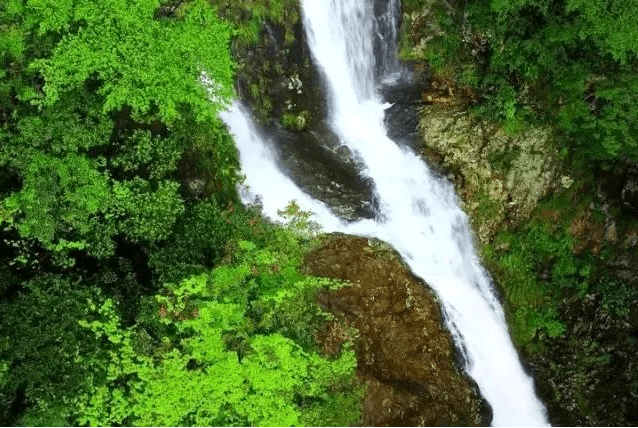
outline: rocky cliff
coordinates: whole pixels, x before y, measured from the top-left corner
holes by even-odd
[[[273,148],[278,155],[281,168],[306,192],[331,207],[338,216],[350,220],[373,217],[376,204],[371,182],[360,173],[356,165],[356,160],[347,149],[342,148],[338,138],[326,123],[326,96],[321,87],[321,75],[313,63],[302,26],[302,17],[299,1],[288,0],[280,18],[266,17],[258,20],[257,38],[253,41],[236,39],[233,45],[233,54],[238,65],[236,87],[240,99],[251,109],[261,133],[268,136]],[[233,6],[234,16],[251,13],[248,7]]]

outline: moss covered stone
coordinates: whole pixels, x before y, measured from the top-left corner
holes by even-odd
[[[430,153],[435,152],[441,166],[453,172],[458,188],[475,225],[480,241],[488,243],[502,223],[516,223],[528,216],[542,197],[556,185],[559,161],[550,128],[531,127],[516,135],[509,135],[499,126],[477,118],[461,107],[448,108],[435,105],[424,106],[421,112],[420,128],[425,147]]]

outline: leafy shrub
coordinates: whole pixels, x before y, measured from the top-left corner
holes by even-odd
[[[533,340],[537,331],[544,329],[550,337],[559,336],[564,332],[565,327],[558,317],[557,309],[559,298],[565,293],[576,293],[582,295],[588,290],[591,271],[591,260],[586,257],[576,257],[573,253],[574,241],[572,237],[555,224],[545,224],[537,219],[515,232],[501,232],[497,236],[493,245],[501,251],[489,251],[484,254],[495,268],[512,312],[514,341],[523,346]]]
[[[489,2],[474,0],[452,7],[446,2],[409,1],[404,4],[410,11],[425,6],[437,10],[435,23],[413,27],[423,33],[410,36],[427,40],[427,47],[423,58],[429,61],[436,74],[453,79],[459,88],[471,83],[484,98],[477,111],[491,120],[503,122],[508,130],[516,131],[523,121],[548,121],[556,125],[562,133],[563,143],[577,158],[604,161],[620,159],[638,161],[638,108],[632,100],[637,89],[638,33],[634,24],[638,16],[638,1],[586,1],[582,0],[530,2],[526,0]],[[475,67],[482,71],[474,78],[467,79],[463,69]],[[436,34],[427,33],[432,25],[441,27]]]
[[[597,290],[602,294],[602,305],[610,312],[614,315],[620,317],[627,316],[630,312],[633,301],[638,298],[638,290],[630,287],[620,281],[608,278],[602,278],[597,285]]]
[[[132,330],[122,330],[111,302],[92,306],[97,313],[96,320],[80,323],[99,338],[104,337],[113,345],[103,360],[109,375],[104,383],[95,382],[91,392],[77,398],[78,421],[83,424],[111,425],[116,424],[141,425],[290,426],[312,421],[331,422],[340,425],[357,423],[360,413],[360,389],[353,383],[354,355],[347,345],[336,359],[321,356],[313,343],[314,335],[329,316],[312,303],[313,292],[321,288],[339,286],[332,281],[304,277],[297,272],[298,261],[275,249],[260,247],[249,241],[239,241],[236,264],[220,266],[210,272],[188,278],[177,285],[168,285],[165,293],[156,297],[158,322],[172,326],[172,334],[155,338],[155,349],[150,356],[135,349]],[[293,233],[280,228],[279,234]]]

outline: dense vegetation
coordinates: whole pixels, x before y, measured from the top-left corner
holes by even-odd
[[[39,425],[348,425],[359,421],[361,389],[353,382],[354,357],[347,345],[336,355],[325,355],[314,340],[329,316],[312,303],[316,291],[341,285],[299,273],[302,255],[314,242],[303,214],[290,206],[288,228],[263,222],[256,207],[244,208],[237,198],[238,160],[232,139],[217,116],[233,96],[234,74],[243,67],[233,62],[228,45],[242,53],[258,42],[263,19],[291,27],[298,21],[297,0],[1,0],[0,5],[0,421],[4,424]],[[638,36],[638,2],[590,0],[442,1],[404,0],[408,11],[435,4],[436,20],[406,21],[405,56],[426,61],[450,90],[473,104],[473,111],[515,133],[529,124],[550,124],[556,131],[556,150],[575,183],[546,199],[527,220],[501,229],[483,253],[504,292],[515,341],[527,355],[548,355],[551,343],[574,352],[566,363],[549,358],[548,376],[567,381],[564,392],[578,397],[572,408],[593,418],[602,406],[593,402],[589,372],[617,374],[610,367],[628,363],[617,349],[571,329],[565,308],[594,299],[613,329],[615,319],[625,324],[638,292],[605,270],[605,263],[629,248],[604,241],[606,218],[596,194],[599,174],[638,161]],[[271,112],[267,73],[278,64],[263,63],[262,76],[246,88],[264,112]],[[618,383],[638,398],[638,374],[624,378],[619,368]],[[290,114],[281,118],[286,126],[301,129],[308,117]],[[636,351],[636,338],[623,335],[626,353]],[[621,232],[638,221],[624,218],[617,223]],[[610,214],[619,220],[624,212],[612,205]],[[428,38],[427,49],[415,49],[422,39]]]
[[[556,125],[562,134],[563,148],[573,155],[586,160],[638,160],[638,109],[634,97],[638,89],[638,43],[636,21],[638,14],[638,2],[634,1],[524,0],[487,2],[470,0],[453,2],[454,8],[443,2],[436,7],[440,29],[434,33],[423,54],[438,74],[446,77],[459,87],[479,94],[481,101],[477,110],[491,119],[503,122],[512,131],[525,122],[548,122]],[[423,22],[412,28],[424,27],[411,35],[416,42],[430,24]],[[414,9],[431,2],[408,0],[406,6]]]
[[[291,227],[264,224],[257,209],[243,207],[237,199],[238,160],[232,139],[217,116],[233,96],[234,65],[228,47],[233,37],[248,45],[256,38],[255,20],[282,13],[283,2],[261,2],[253,18],[246,18],[247,6],[234,2],[134,0],[6,0],[0,3],[0,301],[0,420],[4,424],[39,425],[348,425],[359,420],[360,388],[353,383],[354,355],[346,346],[338,355],[324,356],[313,340],[328,318],[313,302],[315,291],[340,285],[300,274],[298,269],[304,250],[314,241],[295,230],[304,227],[303,214],[290,207]],[[243,17],[239,27],[228,19]]]

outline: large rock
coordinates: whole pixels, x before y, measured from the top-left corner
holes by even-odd
[[[282,22],[276,22],[266,19],[261,22],[260,37],[256,43],[247,46],[238,42],[233,44],[233,53],[238,63],[236,86],[239,97],[248,105],[254,116],[261,134],[268,136],[278,157],[281,169],[303,190],[314,198],[326,203],[336,215],[347,220],[375,217],[377,200],[371,180],[361,174],[358,163],[326,123],[327,107],[327,97],[322,87],[322,74],[314,65],[302,26],[300,2],[291,2]]]
[[[338,139],[325,123],[314,124],[312,129],[302,132],[296,132],[277,127],[265,132],[273,132],[274,136],[271,140],[279,157],[279,165],[288,176],[303,190],[314,198],[326,203],[336,215],[347,220],[355,220],[361,218],[372,218],[377,214],[378,202],[372,180],[361,174],[360,167],[350,151],[339,143]]]
[[[344,235],[331,235],[325,244],[308,255],[304,267],[314,275],[350,281],[353,285],[318,296],[321,306],[349,323],[359,331],[357,350],[359,376],[367,386],[363,426],[401,426],[484,425],[489,423],[491,418],[489,408],[477,392],[477,388],[455,365],[455,350],[449,333],[444,327],[440,311],[432,292],[403,265],[398,255],[380,242]]]
[[[420,117],[419,110],[422,104],[421,99],[421,93],[429,88],[430,77],[429,69],[420,67],[411,67],[401,78],[381,85],[379,89],[383,100],[390,105],[385,111],[384,122],[389,137],[400,145],[410,147],[414,152],[419,152],[421,148],[421,137],[418,127]]]

